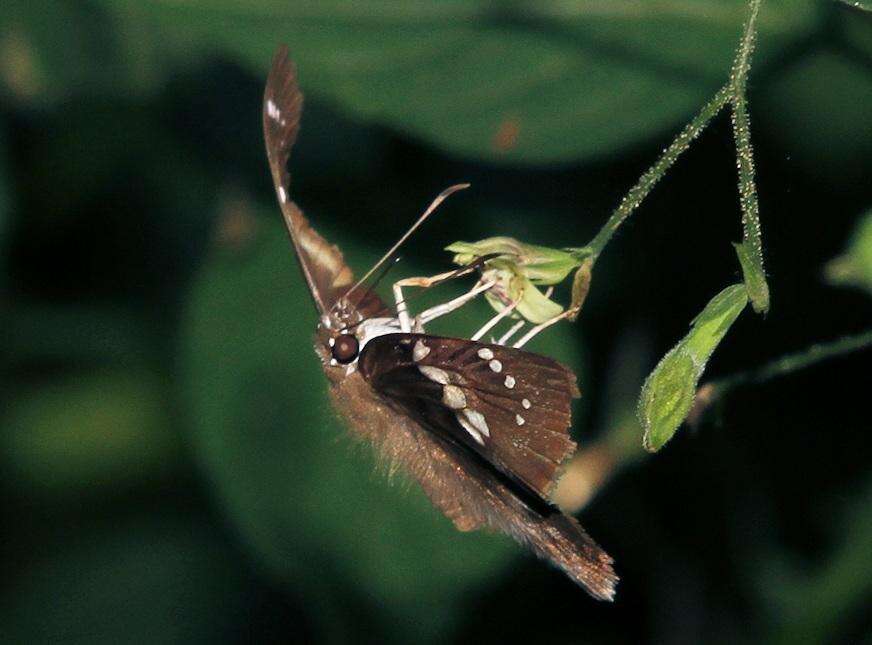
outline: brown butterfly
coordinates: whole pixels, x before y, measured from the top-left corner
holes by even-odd
[[[434,308],[430,314],[411,318],[401,297],[395,315],[371,289],[362,290],[337,247],[324,240],[310,225],[289,194],[290,178],[286,166],[298,132],[303,100],[297,84],[295,68],[283,45],[273,59],[264,95],[263,124],[268,159],[282,213],[301,268],[319,315],[314,345],[329,381],[332,401],[356,434],[372,442],[392,468],[402,468],[417,481],[432,502],[463,532],[481,528],[500,529],[557,566],[595,597],[612,600],[618,578],[611,567],[612,560],[573,519],[548,501],[563,462],[575,451],[575,444],[569,436],[571,399],[580,395],[572,372],[557,361],[502,344],[425,334],[423,323],[453,307]],[[486,283],[467,295],[467,300],[488,287]]]

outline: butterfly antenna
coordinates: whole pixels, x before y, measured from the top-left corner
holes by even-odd
[[[346,299],[368,279],[373,273],[393,256],[401,245],[417,230],[445,199],[455,192],[469,187],[470,183],[464,183],[451,186],[440,193],[412,226],[408,230],[373,266],[370,270],[345,293],[344,298]]]
[[[463,276],[472,271],[483,266],[488,261],[499,257],[503,254],[497,253],[492,253],[478,257],[468,264],[460,267],[452,272],[445,279],[445,281]],[[360,320],[343,328],[340,333],[348,333],[367,320],[392,312],[394,305],[383,305],[381,308],[368,317]],[[358,304],[363,301],[373,288],[386,274],[390,268],[396,264],[401,258],[397,257],[393,265],[386,268],[379,276],[375,284],[367,290],[363,296],[358,300]],[[424,295],[425,289],[412,296],[406,297],[400,302],[405,303],[412,302]]]
[[[394,258],[393,262],[384,266],[378,275],[367,289],[357,300],[354,305],[355,307],[359,307],[361,303],[365,301],[391,269],[398,264],[401,259],[402,258],[398,256]],[[350,289],[346,296],[350,293]]]

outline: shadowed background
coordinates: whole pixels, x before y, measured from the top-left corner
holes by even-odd
[[[725,82],[746,9],[743,2],[318,2],[13,2],[0,9],[0,288],[2,299],[0,442],[4,529],[0,624],[9,642],[505,642],[858,642],[869,637],[872,519],[868,439],[868,352],[840,358],[788,377],[734,392],[693,432],[684,427],[660,454],[644,455],[633,411],[642,381],[710,298],[740,275],[731,243],[742,237],[731,127],[722,114],[672,170],[602,254],[580,322],[551,329],[530,346],[574,367],[582,390],[573,430],[589,466],[562,489],[571,497],[597,473],[606,482],[579,514],[585,526],[616,560],[621,582],[614,605],[594,602],[571,582],[500,536],[457,533],[412,485],[382,476],[367,447],[351,443],[327,406],[326,385],[310,344],[315,318],[275,203],[260,132],[261,96],[270,57],[279,42],[288,42],[307,99],[300,138],[291,157],[292,193],[312,221],[361,274],[445,186],[469,181],[407,245],[391,278],[445,271],[451,242],[504,234],[550,246],[582,246],[594,235],[623,195],[687,120]],[[750,104],[772,310],[765,319],[745,313],[714,355],[706,379],[731,374],[817,342],[861,331],[869,325],[872,233],[854,233],[872,198],[872,15],[835,2],[767,0],[761,9],[759,43],[750,78]],[[470,335],[490,313],[475,304],[432,329]],[[853,243],[856,251],[832,276],[866,276],[866,290],[827,281],[825,266]],[[461,283],[423,297],[420,306],[458,294]]]

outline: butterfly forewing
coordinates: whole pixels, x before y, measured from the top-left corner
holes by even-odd
[[[517,349],[460,339],[418,334],[388,334],[371,340],[360,355],[359,368],[365,379],[378,391],[419,417],[434,430],[474,451],[507,476],[519,482],[540,498],[547,499],[558,477],[561,463],[574,451],[575,444],[569,436],[571,401],[578,393],[573,373],[554,360]]]
[[[328,313],[353,284],[353,274],[344,261],[341,251],[334,245],[330,244],[311,227],[300,209],[290,198],[290,177],[287,167],[291,149],[297,137],[304,98],[298,87],[295,66],[288,56],[287,48],[282,46],[275,54],[264,94],[263,109],[263,128],[268,159],[276,193],[281,207],[285,223],[296,251],[297,258],[319,313],[323,315]],[[369,302],[359,304],[359,309],[376,311],[381,308],[381,303],[370,293],[366,293]]]

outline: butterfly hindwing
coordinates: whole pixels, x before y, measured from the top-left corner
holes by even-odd
[[[463,532],[486,527],[506,533],[564,571],[597,598],[612,599],[618,579],[612,567],[612,560],[590,537],[574,519],[540,499],[531,504],[530,495],[520,494],[517,486],[478,453],[454,442],[422,415],[412,414],[411,401],[405,399],[405,407],[387,394],[378,392],[359,371],[354,371],[331,390],[339,410],[349,421],[357,436],[372,441],[389,469],[400,468],[417,481],[431,501]],[[365,349],[384,350],[386,345],[367,345]],[[375,360],[379,351],[374,351],[364,362]],[[387,400],[398,405],[386,405]]]
[[[461,339],[418,334],[388,334],[370,340],[361,354],[357,367],[372,387],[390,400],[425,420],[428,427],[473,451],[502,473],[516,481],[542,499],[547,499],[560,473],[560,465],[576,448],[569,434],[571,402],[578,394],[573,372],[551,359],[513,348]]]

